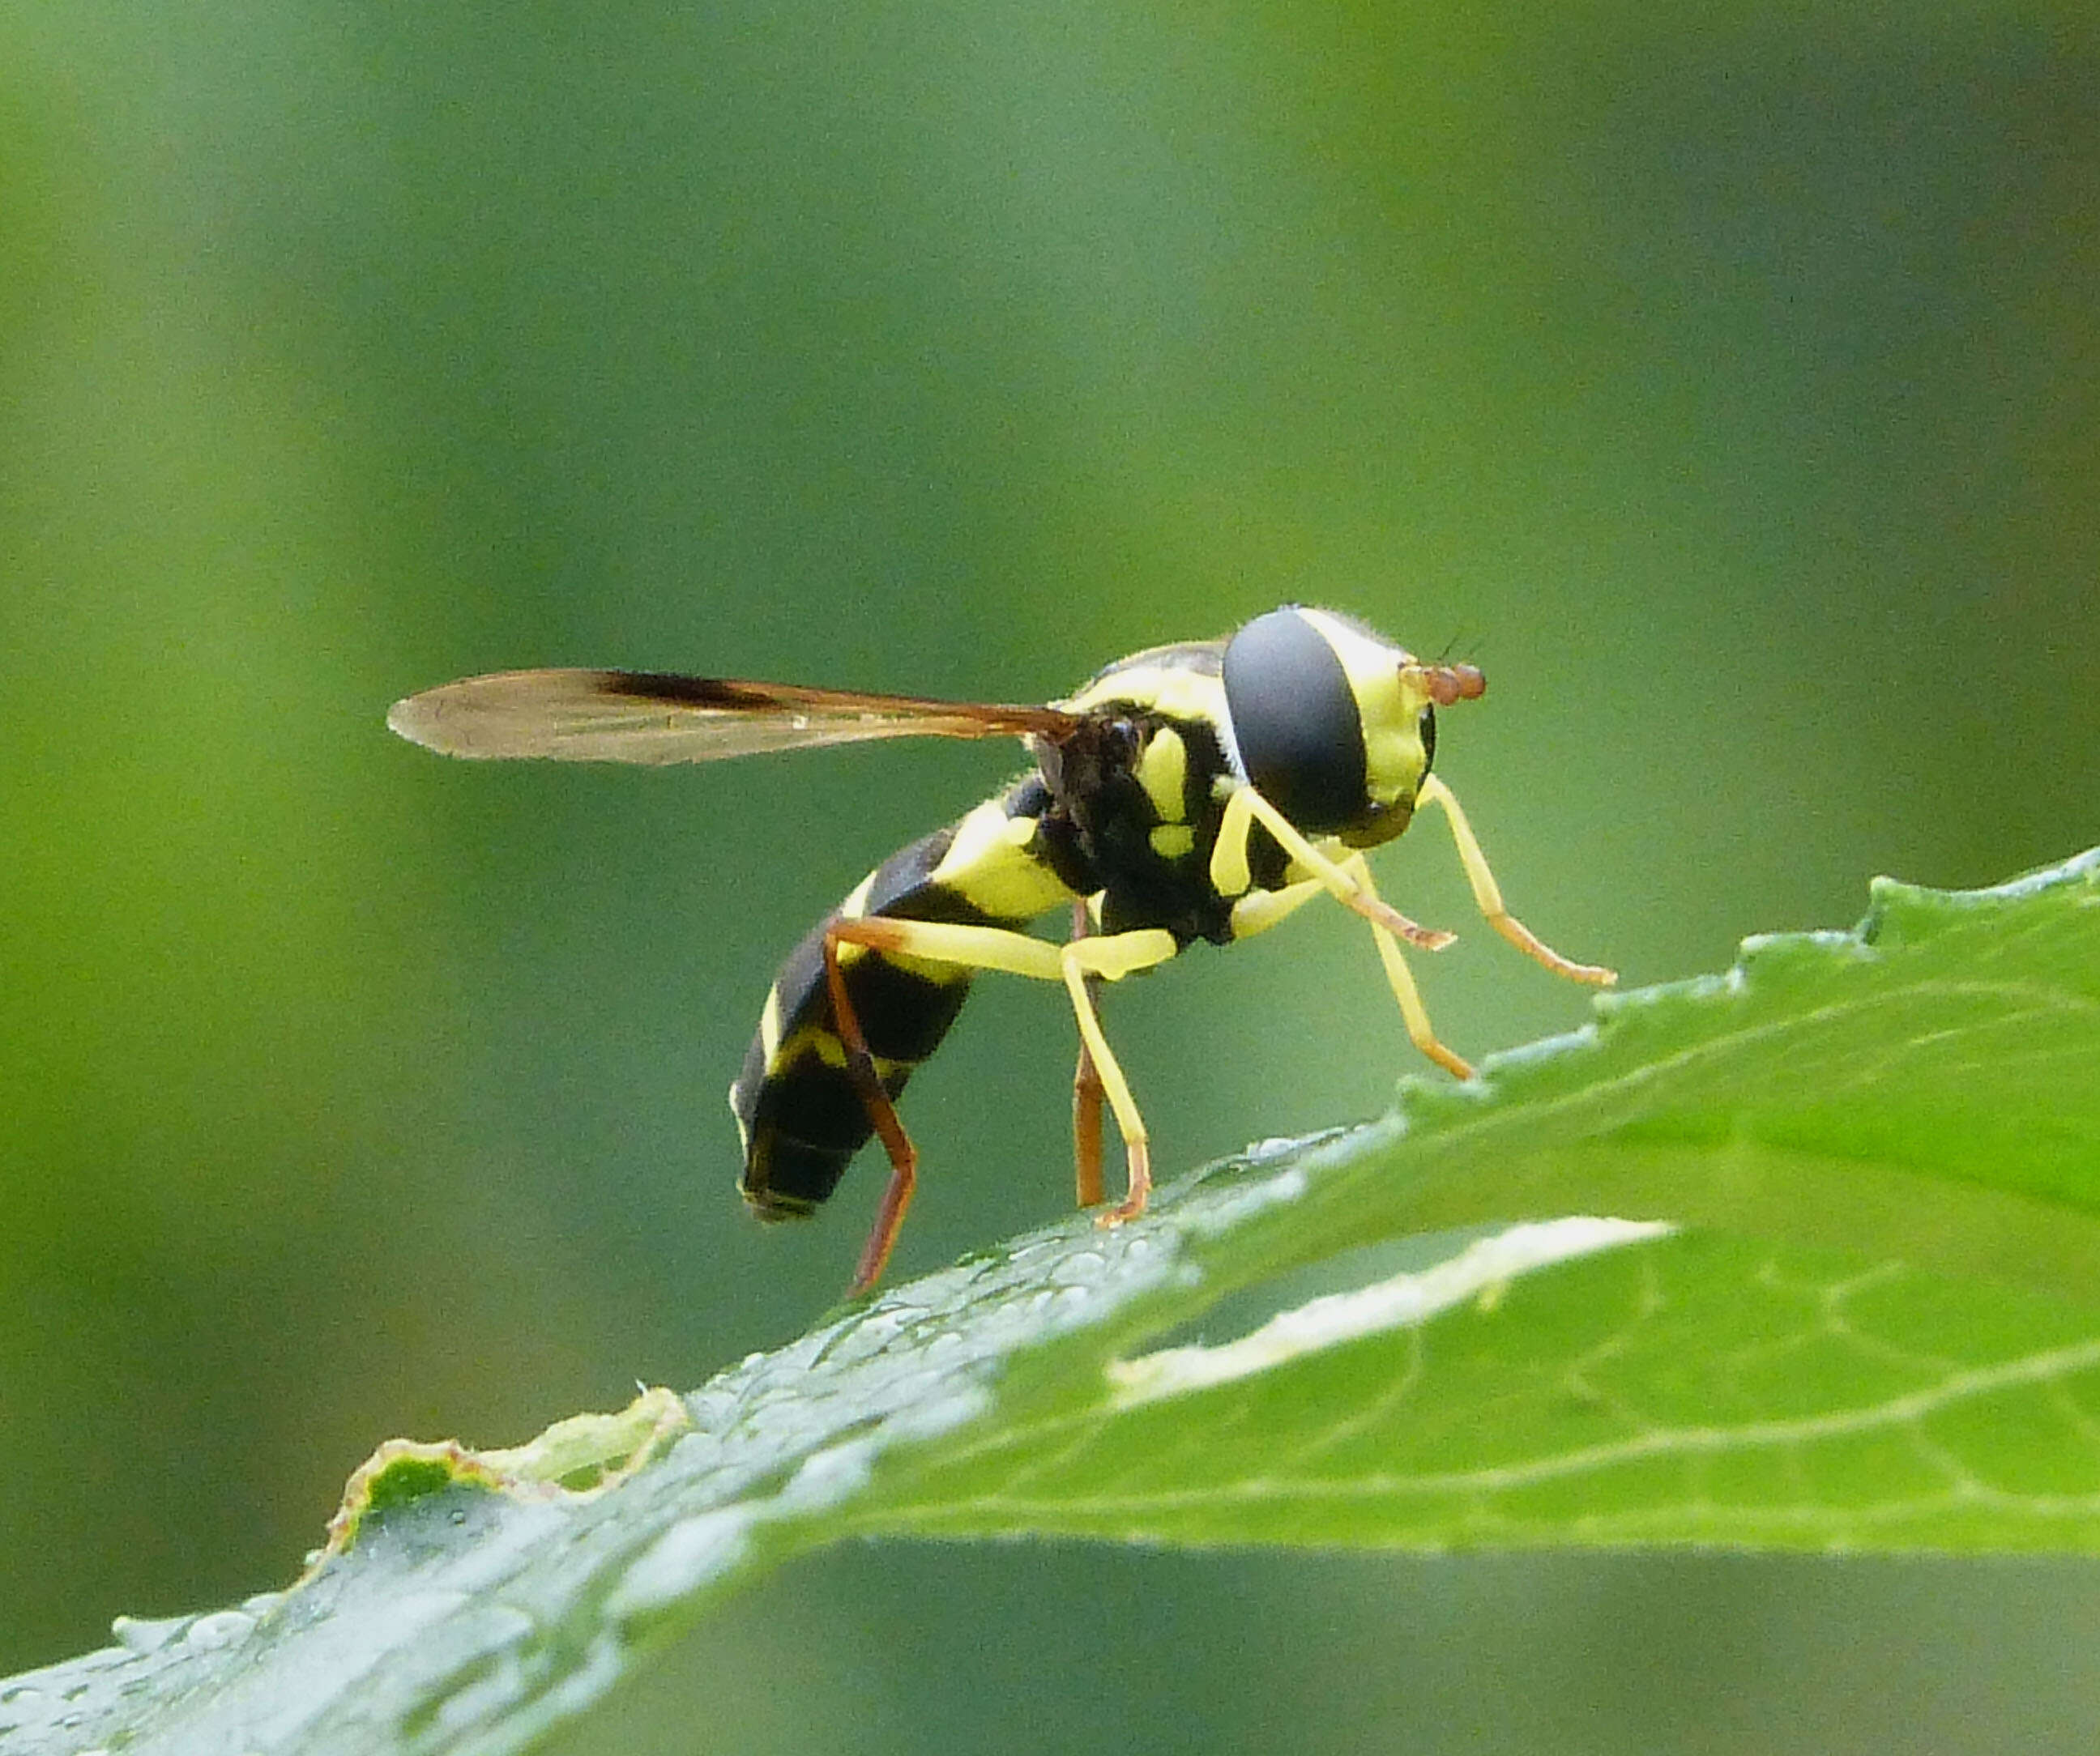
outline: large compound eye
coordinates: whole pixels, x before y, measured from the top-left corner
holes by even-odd
[[[1223,683],[1233,739],[1249,781],[1295,825],[1311,834],[1330,834],[1363,817],[1367,808],[1365,748],[1360,707],[1341,660],[1322,632],[1287,606],[1258,617],[1233,636],[1223,658]]]

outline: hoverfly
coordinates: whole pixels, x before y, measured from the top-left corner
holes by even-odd
[[[730,1101],[743,1143],[740,1192],[761,1219],[807,1216],[832,1192],[853,1155],[879,1135],[892,1173],[849,1291],[865,1293],[882,1274],[912,1197],[917,1158],[894,1102],[951,1028],[976,972],[997,970],[1062,984],[1081,1038],[1073,1107],[1079,1203],[1102,1202],[1101,1108],[1105,1097],[1125,1146],[1127,1194],[1100,1221],[1117,1225],[1143,1212],[1150,1187],[1148,1132],[1097,1018],[1096,987],[1164,962],[1199,940],[1224,945],[1264,931],[1323,893],[1366,919],[1411,1041],[1461,1080],[1473,1070],[1436,1036],[1401,947],[1440,949],[1455,936],[1409,920],[1378,896],[1363,852],[1400,835],[1422,805],[1441,807],[1480,910],[1496,931],[1558,975],[1608,984],[1614,972],[1561,957],[1511,917],[1459,802],[1432,770],[1437,709],[1481,696],[1485,680],[1471,665],[1423,662],[1352,618],[1327,610],[1287,605],[1255,618],[1225,640],[1158,646],[1114,662],[1066,699],[1043,706],[971,703],[671,674],[575,669],[527,670],[457,680],[395,703],[387,723],[401,737],[448,755],[668,764],[902,736],[1021,738],[1034,765],[996,796],[886,860],[812,930],[779,969]],[[1030,935],[1029,925],[1062,909],[1073,925],[1061,944]]]

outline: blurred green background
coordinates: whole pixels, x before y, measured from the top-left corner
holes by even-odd
[[[501,1441],[792,1337],[838,1293],[882,1179],[864,1164],[818,1224],[761,1231],[734,1198],[735,1136],[721,1101],[777,957],[868,865],[1002,779],[1009,749],[876,747],[677,773],[448,764],[387,737],[387,702],[458,673],[532,663],[628,663],[963,696],[1047,698],[1128,648],[1215,632],[1285,599],[1326,602],[1489,671],[1489,699],[1446,717],[1440,768],[1467,802],[1519,912],[1562,948],[1647,982],[1721,966],[1745,931],[1851,922],[1874,871],[1950,886],[1989,882],[2100,839],[2100,25],[2089,3],[1780,7],[839,3],[123,6],[0,3],[0,1672],[101,1643],[111,1615],[205,1608],[288,1579],[368,1448],[394,1433]],[[951,1749],[1765,1750],[2090,1749],[2100,1717],[2092,1567],[1666,1557],[1195,1557],[1048,1547],[858,1550],[796,1567],[704,1628],[604,1721],[563,1748]],[[1363,935],[1330,910],[1114,994],[1110,1020],[1169,1174],[1256,1137],[1375,1113],[1411,1059]],[[1063,1210],[1070,1026],[1055,996],[992,979],[908,1103],[927,1174],[895,1270],[908,1275]],[[1578,1023],[1586,1004],[1478,929],[1439,830],[1381,857],[1389,895],[1467,938],[1423,973],[1443,1034],[1469,1055]]]

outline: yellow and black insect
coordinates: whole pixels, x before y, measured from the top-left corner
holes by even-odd
[[[1423,804],[1442,806],[1479,908],[1497,931],[1552,971],[1577,981],[1608,984],[1613,972],[1560,957],[1509,914],[1465,814],[1432,772],[1436,708],[1480,696],[1485,680],[1471,665],[1423,662],[1352,618],[1291,605],[1256,618],[1226,640],[1158,646],[1114,662],[1066,700],[1045,706],[967,703],[667,674],[562,668],[466,678],[397,702],[388,723],[401,737],[449,755],[666,764],[902,736],[1020,737],[1035,767],[957,822],[905,847],[869,874],[789,955],[767,996],[757,1033],[729,1097],[744,1144],[741,1193],[761,1218],[805,1216],[827,1197],[871,1134],[881,1137],[893,1173],[852,1283],[856,1295],[874,1285],[889,1257],[913,1191],[916,1155],[893,1107],[913,1070],[931,1055],[953,1023],[976,971],[997,970],[1063,984],[1081,1036],[1073,1108],[1080,1204],[1102,1201],[1100,1108],[1105,1094],[1126,1147],[1127,1193],[1101,1221],[1117,1224],[1143,1212],[1150,1187],[1147,1130],[1096,1015],[1095,986],[1164,962],[1199,940],[1224,945],[1266,930],[1323,892],[1367,919],[1412,1042],[1462,1080],[1472,1070],[1436,1037],[1401,947],[1440,949],[1454,936],[1411,922],[1379,898],[1362,852],[1398,836]],[[1072,936],[1057,944],[1025,930],[1057,909],[1070,911]]]

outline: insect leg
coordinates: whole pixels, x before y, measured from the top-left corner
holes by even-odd
[[[1159,929],[1147,929],[1105,936],[1071,940],[1061,949],[1063,976],[1084,1047],[1114,1113],[1124,1142],[1127,1172],[1127,1191],[1123,1201],[1099,1217],[1101,1226],[1117,1226],[1142,1213],[1148,1202],[1150,1189],[1149,1135],[1125,1077],[1101,1031],[1091,989],[1093,977],[1113,979],[1171,958],[1179,949],[1171,934]]]
[[[1383,924],[1374,918],[1370,922],[1388,982],[1398,1002],[1410,1041],[1421,1053],[1462,1080],[1474,1078],[1474,1068],[1437,1039],[1397,939]],[[1376,894],[1368,865],[1361,852],[1356,852],[1343,863],[1342,869],[1359,883],[1366,895]]]
[[[1616,972],[1605,967],[1578,964],[1551,950],[1507,912],[1497,883],[1466,815],[1453,794],[1439,777],[1425,778],[1417,794],[1418,804],[1433,803],[1441,806],[1450,827],[1461,863],[1482,915],[1498,934],[1549,970],[1568,979],[1598,985],[1609,985],[1617,980]]]
[[[841,944],[859,944],[886,954],[1063,983],[1070,996],[1083,1040],[1124,1138],[1130,1168],[1130,1191],[1124,1202],[1102,1217],[1114,1224],[1141,1212],[1150,1186],[1145,1129],[1122,1072],[1102,1035],[1088,988],[1091,978],[1113,979],[1168,960],[1180,949],[1171,934],[1158,928],[1079,939],[1061,946],[1002,928],[870,916],[836,919],[826,932],[827,966],[836,1007],[844,992],[836,948]],[[852,1286],[856,1295],[872,1285],[887,1260],[915,1185],[915,1155],[880,1085],[856,1021],[849,1036],[849,1002],[838,1022],[852,1063],[857,1039],[867,1071],[861,1094],[892,1158],[893,1176]],[[895,1142],[882,1120],[885,1113],[895,1126]]]
[[[826,977],[839,1038],[846,1050],[848,1071],[867,1115],[889,1158],[893,1171],[847,1293],[849,1298],[859,1297],[875,1285],[887,1263],[915,1187],[916,1152],[885,1089],[848,992],[839,956],[839,944],[854,937],[849,929],[858,923],[843,919],[833,922],[824,935],[823,950]]]
[[[1313,899],[1328,894],[1323,882],[1314,878],[1286,886],[1280,891],[1270,891],[1250,889],[1234,901],[1230,916],[1234,944],[1264,932],[1286,918]]]
[[[1079,1048],[1073,1089],[1073,1130],[1077,1204],[1083,1208],[1097,1205],[1104,1198],[1101,1135],[1101,1111],[1104,1088],[1083,1036]],[[1089,935],[1090,921],[1086,900],[1074,900],[1072,939],[1077,940]],[[1097,1001],[1097,988],[1090,979],[1089,1000]]]
[[[1422,949],[1439,950],[1454,942],[1456,935],[1448,931],[1427,928],[1394,910],[1340,865],[1320,852],[1255,788],[1249,785],[1238,789],[1227,801],[1211,861],[1211,879],[1222,895],[1238,895],[1246,891],[1250,878],[1246,846],[1252,822],[1259,821],[1298,865],[1318,879],[1337,900],[1370,922]]]

